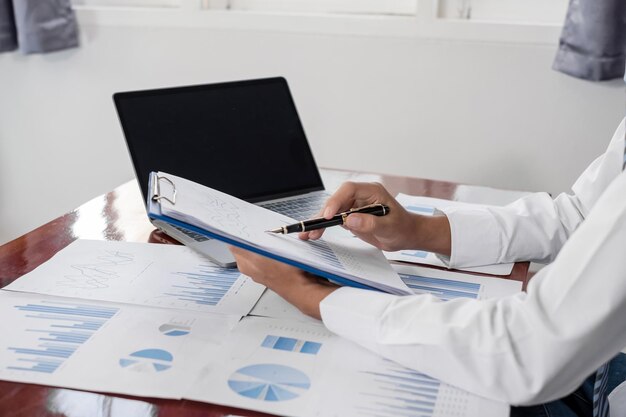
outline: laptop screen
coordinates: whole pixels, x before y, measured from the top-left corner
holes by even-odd
[[[143,196],[147,195],[148,179],[150,171],[162,171],[177,175],[251,202],[289,196],[323,189],[322,182],[285,79],[267,79],[165,89],[118,93],[113,96]]]

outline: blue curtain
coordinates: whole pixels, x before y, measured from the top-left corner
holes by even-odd
[[[559,48],[554,63],[553,68],[564,73],[583,79],[597,81],[624,77],[626,54],[626,0],[570,0],[569,7],[561,36]]]
[[[75,15],[71,7],[70,0],[0,0],[0,52],[12,51],[18,49],[25,54],[50,52],[78,46],[78,27]]]

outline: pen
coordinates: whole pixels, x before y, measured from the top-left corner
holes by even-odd
[[[285,234],[310,231],[344,224],[348,215],[355,213],[360,213],[371,214],[377,216],[383,216],[389,213],[389,207],[382,204],[373,204],[359,208],[355,208],[348,211],[337,214],[330,219],[323,218],[316,218],[277,228],[266,232],[281,234]]]

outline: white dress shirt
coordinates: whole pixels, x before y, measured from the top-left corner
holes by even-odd
[[[339,289],[324,299],[320,306],[323,321],[330,330],[400,363],[478,395],[516,405],[538,404],[559,398],[572,392],[592,373],[626,346],[626,173],[622,173],[625,127],[622,121],[605,153],[591,164],[572,187],[573,194],[562,194],[554,199],[544,193],[533,194],[505,207],[497,208],[444,210],[451,224],[452,250],[448,265],[455,267],[528,260],[552,263],[540,271],[530,282],[527,292],[496,300],[456,299],[444,302],[431,295],[399,296],[345,287]]]

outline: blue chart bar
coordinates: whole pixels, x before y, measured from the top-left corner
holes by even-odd
[[[408,287],[412,289],[414,293],[419,294],[429,293],[434,295],[443,300],[448,300],[456,298],[470,298],[477,299],[480,292],[481,284],[437,278],[424,277],[420,276],[400,273],[400,277]]]
[[[417,250],[413,251],[401,251],[402,255],[410,256],[423,259],[427,257],[429,252]]]
[[[322,260],[322,261],[340,269],[345,269],[344,267],[333,251],[326,242],[310,240],[306,242],[312,250],[313,254]]]
[[[390,416],[419,416],[423,417],[432,416],[435,408],[440,386],[440,382],[421,373],[405,368],[385,359],[386,369],[379,371],[365,371],[361,372],[368,378],[372,388],[372,392],[362,392],[360,396],[364,399],[358,409],[360,415],[365,415],[385,417]]]
[[[182,285],[172,285],[172,291],[164,295],[172,296],[182,301],[196,303],[196,304],[213,306],[217,305],[228,292],[240,276],[239,270],[233,269],[223,268],[207,265],[199,265],[196,271],[192,272],[176,272],[175,274],[186,278],[188,284]]]
[[[423,206],[409,205],[405,207],[408,211],[415,213],[430,215],[434,214],[435,208],[431,206]]]
[[[26,347],[9,347],[8,350],[16,353],[16,364],[6,369],[45,373],[53,373],[83,344],[111,318],[118,312],[118,308],[85,305],[56,302],[43,302],[39,304],[30,304],[14,306],[17,310],[24,312],[24,317],[31,319],[33,328],[24,329],[26,332],[35,334],[34,345]]]
[[[316,355],[319,351],[322,345],[321,343],[316,342],[299,340],[294,338],[282,337],[271,335],[267,335],[261,345],[263,347],[278,350]]]

